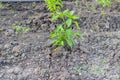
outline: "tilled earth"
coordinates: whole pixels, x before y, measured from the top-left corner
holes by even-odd
[[[45,7],[45,4],[41,2],[36,2],[38,3],[32,2],[34,3],[3,3],[2,7],[0,7],[0,80],[120,80],[120,5],[118,4],[113,4],[114,6],[109,9],[105,10],[107,11],[105,15],[101,15],[98,7],[95,12],[92,12],[91,9],[86,10],[84,4],[81,6],[77,8],[76,7],[74,2],[64,2],[65,6],[76,11],[76,13],[80,15],[80,19],[78,20],[81,27],[80,34],[81,32],[82,38],[79,40],[75,39],[77,44],[71,49],[73,50],[68,50],[62,47],[59,47],[53,50],[50,46],[49,32],[53,30],[55,27],[51,21],[49,20],[50,16],[50,14]],[[22,33],[16,34],[16,32],[12,27],[13,24],[22,25],[26,27],[30,27],[30,32],[26,33]]]

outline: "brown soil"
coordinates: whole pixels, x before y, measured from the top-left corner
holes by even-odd
[[[3,5],[0,9],[0,80],[120,80],[120,5],[119,3],[115,3],[109,8],[105,8],[105,10],[106,14],[102,15],[100,11],[100,7],[99,6],[95,6],[95,10],[93,11],[92,7],[86,8],[85,3],[81,2],[79,6],[76,7],[75,2],[69,2],[65,1],[64,4],[65,4],[64,8],[68,8],[75,11],[80,17],[79,22],[79,26],[80,24],[81,28],[80,32],[82,36],[82,39],[78,40],[76,40],[77,44],[71,49],[73,50],[67,50],[63,47],[59,47],[55,49],[51,49],[50,44],[51,39],[49,39],[49,32],[53,30],[55,27],[54,23],[53,23],[49,20],[50,16],[50,14],[45,7],[45,5],[43,2],[23,3],[3,3]],[[21,25],[30,28],[30,32],[26,33],[21,32],[17,35],[15,30],[12,27],[13,24]],[[92,1],[89,1],[89,6],[92,6]]]

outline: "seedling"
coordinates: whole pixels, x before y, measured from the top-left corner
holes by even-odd
[[[107,73],[107,69],[106,71],[105,69],[98,66],[93,66],[92,68],[91,66],[91,71],[96,74],[101,74],[104,73],[102,74]]]
[[[80,34],[76,32],[74,32],[73,33],[72,28],[66,29],[64,29],[62,24],[58,24],[56,29],[52,32],[51,31],[50,37],[55,39],[51,42],[54,43],[54,46],[67,46],[72,47],[74,43],[74,36],[80,37]]]
[[[95,11],[95,6],[93,5],[91,5],[91,8],[94,13]]]
[[[72,27],[74,23],[79,30],[80,28],[77,21],[75,21],[79,18],[75,15],[74,16],[74,12],[72,11],[67,10],[69,9],[62,11],[61,12],[62,2],[61,0],[51,0],[53,1],[49,0],[45,0],[46,4],[47,2],[47,7],[49,11],[51,11],[53,14],[51,18],[52,21],[61,20],[63,20],[58,24],[56,25],[56,29],[51,32],[50,34],[50,38],[53,38],[52,44],[55,46],[66,46],[70,48],[73,46],[74,42],[74,37],[80,37],[80,34],[76,32],[74,32],[72,28]]]
[[[78,22],[76,21],[78,18],[78,16],[74,15],[74,12],[73,11],[69,11],[68,9],[62,12],[55,12],[57,13],[53,16],[52,16],[51,20],[54,21],[55,20],[62,19],[62,24],[65,24],[63,25],[64,29],[66,28],[70,28],[72,24],[75,24],[78,29],[80,29]]]
[[[52,12],[54,13],[55,12],[60,10],[62,6],[62,1],[60,0],[45,0],[45,1],[47,4],[47,9]]]
[[[87,73],[86,69],[91,66],[88,64],[83,64],[81,65],[80,65],[73,67],[73,71],[76,73],[81,75],[82,74],[87,74]]]
[[[21,31],[21,32],[25,33],[29,32],[30,28],[26,27],[13,24],[12,26],[13,30],[14,28],[17,34]]]
[[[62,12],[57,12],[56,15],[55,14],[52,18],[52,20],[55,20],[62,19],[62,23],[57,25],[57,27],[52,33],[51,31],[50,37],[56,39],[51,42],[56,46],[67,46],[72,47],[74,43],[74,36],[76,36],[80,38],[80,34],[76,32],[75,33],[72,29],[72,24],[75,24],[78,29],[80,29],[78,24],[76,20],[77,19],[79,18],[75,15],[74,16],[74,12],[72,11],[66,10]]]
[[[101,4],[104,8],[106,6],[110,6],[111,2],[111,0],[96,0],[98,4]]]

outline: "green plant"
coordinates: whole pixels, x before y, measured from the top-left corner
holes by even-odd
[[[102,5],[103,7],[108,6],[110,6],[111,2],[111,0],[96,0],[97,3]]]
[[[62,24],[58,24],[56,29],[52,32],[51,31],[50,37],[52,38],[56,38],[51,42],[54,43],[54,46],[67,46],[72,47],[74,43],[74,36],[80,37],[80,34],[76,32],[74,32],[73,33],[72,28],[64,29]]]
[[[110,6],[112,2],[111,0],[96,0],[97,3],[103,6],[100,8],[101,14],[101,15],[105,15],[106,14],[104,10],[105,7],[110,7]]]
[[[17,34],[21,31],[25,33],[29,32],[30,28],[26,27],[13,24],[12,27],[14,29],[15,29]]]
[[[74,36],[76,36],[80,38],[80,34],[76,32],[75,33],[72,29],[72,24],[75,24],[78,29],[80,29],[80,28],[77,21],[75,20],[79,18],[75,15],[74,16],[74,12],[72,11],[66,10],[62,12],[56,12],[56,14],[50,19],[54,20],[52,21],[60,19],[62,20],[61,24],[58,24],[56,29],[52,32],[51,31],[50,37],[55,39],[51,42],[55,45],[53,46],[65,46],[72,47],[74,43]]]
[[[107,71],[105,69],[98,66],[93,66],[92,68],[91,66],[91,71],[96,74],[106,73]]]
[[[87,73],[86,69],[91,66],[88,64],[81,64],[83,65],[78,65],[74,67],[73,66],[73,71],[76,73],[81,75],[82,74],[87,74]]]
[[[73,24],[75,24],[78,29],[80,29],[77,21],[75,21],[79,18],[75,15],[74,16],[74,12],[72,11],[67,10],[69,9],[62,11],[61,12],[62,2],[61,0],[51,0],[53,1],[49,0],[45,0],[45,1],[47,4],[48,11],[49,10],[51,11],[53,15],[52,14],[51,20],[54,21],[61,20],[61,22],[56,25],[56,29],[51,32],[50,34],[50,38],[53,38],[52,44],[55,46],[66,46],[71,48],[73,46],[74,42],[74,37],[80,37],[80,34],[76,32],[74,32],[72,28]]]
[[[60,0],[45,0],[45,1],[47,4],[47,9],[52,12],[55,12],[60,10],[62,6],[62,1]]]
[[[73,11],[69,11],[68,9],[66,10],[62,11],[64,12],[58,12],[60,11],[56,12],[57,13],[53,16],[52,17],[51,19],[52,21],[60,19],[62,20],[62,22],[64,29],[69,28],[70,28],[73,23],[75,24],[78,29],[80,29],[80,28],[77,21],[78,17],[79,16],[74,15],[74,12]]]

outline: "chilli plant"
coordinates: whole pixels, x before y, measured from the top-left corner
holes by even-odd
[[[45,1],[47,4],[47,9],[53,13],[57,12],[55,11],[60,11],[60,10],[63,5],[62,6],[62,1],[60,0],[45,0]]]
[[[49,1],[50,2],[52,3],[52,1],[50,0],[46,0],[48,11],[49,9],[52,13],[53,11],[53,14],[51,18],[52,21],[61,20],[61,22],[57,24],[56,25],[55,31],[54,29],[50,34],[50,38],[53,38],[52,44],[55,46],[66,46],[70,48],[74,45],[74,37],[80,37],[80,34],[78,32],[74,32],[72,27],[74,23],[75,25],[79,30],[80,28],[77,21],[78,17],[76,15],[75,16],[73,11],[69,11],[68,9],[63,11],[62,12],[60,8],[62,7],[62,1],[60,0],[54,0],[57,1],[53,3],[59,3],[60,4],[53,4],[49,5]],[[54,9],[52,8],[55,7]]]

